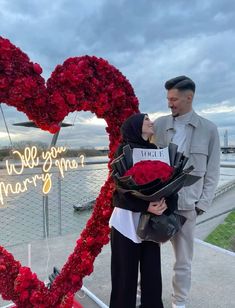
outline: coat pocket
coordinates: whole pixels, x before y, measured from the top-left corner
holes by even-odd
[[[192,145],[190,151],[190,164],[191,164],[195,167],[194,172],[199,172],[201,176],[202,175],[206,172],[207,167],[208,155],[208,146],[204,145]]]

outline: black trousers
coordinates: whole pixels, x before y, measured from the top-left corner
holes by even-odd
[[[111,258],[111,274],[112,288],[109,308],[136,308],[136,299],[138,275],[138,267],[140,264],[141,286],[141,308],[163,308],[162,297],[162,284],[161,273],[160,250],[160,246],[153,242],[149,242],[145,241],[139,244],[135,243],[123,235],[114,228],[112,226],[111,235],[111,249],[112,253]]]

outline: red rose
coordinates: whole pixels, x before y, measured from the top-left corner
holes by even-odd
[[[54,124],[50,126],[49,125],[48,129],[50,132],[50,133],[54,134],[59,131],[60,127],[58,126],[60,125]]]
[[[89,236],[86,238],[86,242],[87,246],[92,246],[95,242],[96,241],[94,237]]]
[[[41,67],[38,63],[34,63],[33,66],[33,68],[34,72],[40,75],[42,72],[43,71]]]
[[[109,135],[110,147],[109,158],[113,158],[121,138],[120,129],[122,122],[132,114],[138,112],[138,101],[131,86],[125,77],[114,67],[109,64],[106,60],[88,56],[71,58],[65,61],[63,65],[58,65],[47,82],[40,76],[42,69],[37,63],[33,64],[29,59],[27,55],[10,43],[10,41],[0,37],[0,101],[17,108],[17,110],[22,111],[41,128],[54,133],[60,129],[58,123],[71,111],[89,111],[94,113],[99,117],[104,118],[108,125],[107,130]],[[93,265],[95,257],[101,250],[102,246],[108,242],[110,230],[107,223],[112,210],[111,204],[114,187],[113,181],[109,178],[104,185],[96,202],[94,211],[79,239],[73,253],[70,256],[62,271],[62,275],[56,278],[51,289],[47,289],[37,276],[14,259],[12,255],[0,246],[0,293],[3,299],[16,301],[17,307],[35,307],[46,308],[50,307],[71,308],[73,303],[73,292],[81,288],[83,277],[93,272]]]
[[[72,93],[67,93],[65,94],[67,102],[71,105],[76,105],[77,103],[76,96]]]
[[[21,301],[25,301],[29,296],[29,292],[26,290],[25,290],[21,292],[20,299]]]
[[[0,89],[2,89],[7,88],[9,83],[8,84],[8,79],[5,77],[0,77]]]
[[[140,185],[145,184],[146,184],[153,181],[154,180],[159,179],[163,182],[167,181],[172,176],[174,168],[168,165],[168,164],[161,161],[156,160],[156,161],[147,160],[145,161],[141,161],[137,163],[127,171],[124,175],[125,176],[132,176],[135,182]]]

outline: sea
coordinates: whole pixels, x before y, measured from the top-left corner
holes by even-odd
[[[108,175],[107,164],[109,159],[105,156],[103,157],[91,157],[85,158],[85,166],[75,171],[67,171],[63,180],[53,175],[52,189],[48,196],[46,206],[40,189],[32,188],[28,191],[21,194],[9,196],[5,205],[0,207],[0,246],[4,247],[10,252],[20,261],[23,266],[30,266],[35,272],[35,267],[39,265],[40,271],[36,274],[44,280],[47,280],[49,274],[52,270],[54,265],[58,267],[58,247],[62,246],[67,257],[71,254],[72,249],[67,247],[75,245],[76,241],[93,212],[92,208],[85,210],[75,210],[74,206],[95,200]],[[230,167],[220,167],[220,174],[219,187],[235,180],[235,153],[229,154],[221,154],[221,163]],[[4,166],[6,162],[0,162],[0,182],[5,181],[6,177],[13,182],[19,181],[18,176],[7,176]],[[0,306],[7,303],[2,301],[0,296]],[[31,170],[31,175],[39,170]],[[65,250],[63,245],[67,241]]]
[[[230,166],[228,167],[220,167],[220,177],[218,186],[220,186],[224,185],[229,182],[235,180],[235,153],[233,153],[223,154],[222,152],[221,157],[221,164]],[[234,167],[231,167],[232,166]]]
[[[235,180],[235,153],[226,153],[228,154],[221,153],[220,160],[221,164],[230,166],[228,167],[220,167],[220,176],[219,180],[218,187],[223,185],[231,181]],[[88,158],[88,162],[93,162],[97,161],[98,162],[108,162],[108,157],[106,156],[103,156],[99,157],[94,157]]]
[[[31,185],[28,190],[19,194],[10,194],[4,198],[4,204],[0,204],[0,224],[1,228],[0,237],[0,245],[7,247],[24,243],[30,243],[45,238],[45,236],[51,237],[64,236],[75,233],[78,234],[82,231],[92,213],[92,208],[83,211],[84,205],[94,202],[107,178],[108,174],[107,164],[108,160],[108,156],[101,156],[97,157],[86,157],[84,167],[79,166],[78,170],[69,170],[65,172],[65,177],[61,178],[53,169],[52,184],[52,188],[48,195],[43,196],[41,186],[34,187]],[[228,154],[221,154],[221,163],[230,167],[220,167],[220,178],[218,186],[222,186],[232,181],[235,181],[235,152]],[[32,178],[39,170],[27,170],[24,174],[19,176],[7,175],[4,166],[5,162],[0,162],[0,182],[11,183],[22,182],[25,177]]]
[[[228,154],[221,153],[220,160],[221,164],[223,164],[223,167],[221,167],[220,168],[220,176],[219,180],[218,187],[223,185],[231,181],[235,180],[235,153],[226,153]],[[98,163],[104,162],[108,162],[108,157],[106,156],[101,156],[99,157],[93,157],[87,158],[87,161],[90,162],[100,162]],[[228,167],[224,167],[225,165],[228,165]]]
[[[235,180],[235,153],[226,153],[228,154],[221,153],[220,160],[221,164],[230,166],[228,167],[220,167],[220,177],[218,185],[219,186],[223,185],[231,181]],[[103,163],[108,162],[108,157],[106,156],[100,156],[98,157],[93,157],[87,158],[87,162],[90,162],[95,163],[93,162]]]

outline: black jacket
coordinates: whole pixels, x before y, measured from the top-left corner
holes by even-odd
[[[145,114],[135,114],[127,119],[123,124],[121,128],[121,132],[123,140],[123,143],[121,144],[116,152],[116,157],[122,154],[122,150],[124,146],[128,144],[132,148],[147,148],[156,149],[157,147],[155,144],[151,143],[147,140],[147,141],[142,138],[142,127]],[[149,201],[145,201],[134,196],[129,192],[125,193],[121,193],[120,191],[115,190],[113,196],[113,206],[121,208],[135,212],[146,212],[149,206]],[[178,195],[174,195],[166,199],[166,203],[171,205],[171,210],[174,210],[177,206]],[[166,213],[170,211],[166,210]]]

